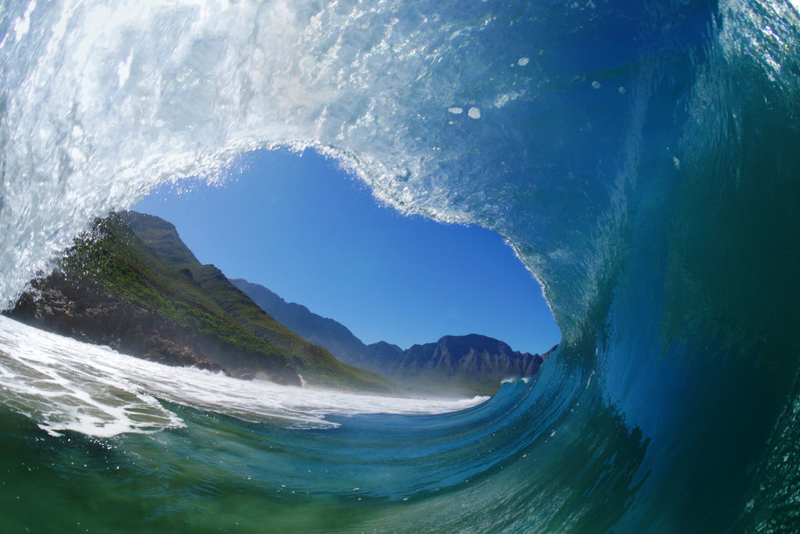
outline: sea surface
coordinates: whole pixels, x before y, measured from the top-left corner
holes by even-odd
[[[195,177],[224,182],[255,149],[313,149],[334,159],[369,185],[379,201],[441,221],[478,224],[503,235],[540,283],[563,335],[559,350],[533,379],[506,383],[493,398],[456,401],[368,399],[254,383],[232,386],[228,378],[192,370],[170,370],[0,321],[0,531],[17,532],[491,532],[792,532],[800,530],[800,121],[799,4],[796,0],[484,1],[315,0],[221,1],[0,1],[0,303],[9,307],[34,273],[47,271],[56,255],[95,217],[136,204],[154,185]]]

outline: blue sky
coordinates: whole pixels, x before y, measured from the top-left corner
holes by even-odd
[[[179,234],[202,263],[213,263],[230,278],[242,278],[264,285],[288,301],[303,304],[315,313],[340,321],[366,344],[384,340],[406,348],[414,344],[437,341],[442,335],[482,334],[503,340],[516,350],[543,353],[561,338],[537,283],[498,234],[475,226],[444,225],[419,216],[406,216],[375,201],[366,185],[339,170],[336,164],[310,149],[301,155],[281,150],[255,152],[244,157],[244,172],[231,175],[221,187],[197,181],[189,192],[180,192],[173,186],[164,186],[154,191],[133,209],[165,218],[176,225]]]

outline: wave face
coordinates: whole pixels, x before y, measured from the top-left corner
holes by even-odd
[[[124,424],[104,438],[47,422],[71,401],[60,395],[40,395],[36,410],[19,407],[16,388],[2,390],[2,464],[22,504],[2,513],[8,526],[48,528],[61,519],[114,532],[135,525],[298,531],[628,532],[791,531],[800,528],[800,441],[798,371],[800,228],[800,66],[798,62],[798,6],[794,1],[495,2],[305,1],[145,3],[110,0],[94,2],[2,2],[0,13],[0,146],[2,150],[0,222],[0,298],[7,306],[91,218],[133,205],[155,184],[236,168],[236,157],[261,147],[315,147],[358,173],[381,201],[440,220],[480,224],[505,236],[543,286],[564,340],[536,381],[507,383],[492,400],[454,415],[324,415],[337,428],[300,430],[250,420],[221,404],[206,406],[141,385],[146,406],[183,427],[140,435]],[[88,385],[76,389],[93,399],[106,386]],[[31,380],[32,396],[48,382]]]

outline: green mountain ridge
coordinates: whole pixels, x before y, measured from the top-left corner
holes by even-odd
[[[384,341],[366,345],[345,326],[333,319],[317,315],[301,304],[288,302],[264,286],[241,279],[231,279],[232,283],[246,294],[265,311],[307,341],[326,348],[340,361],[368,370],[424,394],[441,396],[494,395],[504,379],[529,378],[537,374],[541,365],[555,350],[557,346],[540,355],[516,351],[503,342],[483,335],[444,336],[435,342],[415,345],[405,350]]]
[[[30,324],[86,341],[108,345],[122,352],[174,365],[191,365],[220,370],[242,378],[264,377],[279,383],[300,385],[304,382],[312,386],[387,393],[400,391],[395,384],[370,372],[343,364],[324,349],[304,340],[276,321],[236,287],[214,265],[202,265],[180,238],[173,224],[157,217],[131,212],[120,212],[98,221],[93,229],[77,241],[61,262],[61,269],[33,283],[33,290],[25,293],[7,314]]]

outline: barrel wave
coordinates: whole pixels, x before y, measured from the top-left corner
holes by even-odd
[[[151,529],[314,532],[784,532],[800,530],[800,391],[797,384],[800,322],[800,94],[799,5],[793,0],[520,2],[388,1],[188,1],[160,2],[0,2],[0,174],[0,298],[6,307],[94,217],[134,205],[156,184],[199,176],[212,180],[236,170],[247,153],[257,149],[311,147],[330,156],[365,180],[380,201],[442,221],[480,224],[504,236],[543,287],[564,339],[535,380],[506,383],[493,399],[468,406],[358,410],[347,400],[314,401],[313,425],[298,425],[259,408],[232,409],[230,399],[200,403],[186,391],[201,378],[173,375],[171,386],[148,387],[147,366],[131,372],[128,362],[86,380],[64,369],[50,342],[0,321],[0,448],[3,530],[84,528],[109,532]],[[75,414],[100,422],[92,429],[69,422]],[[63,359],[88,369],[78,348]],[[54,393],[53,377],[69,394]]]

